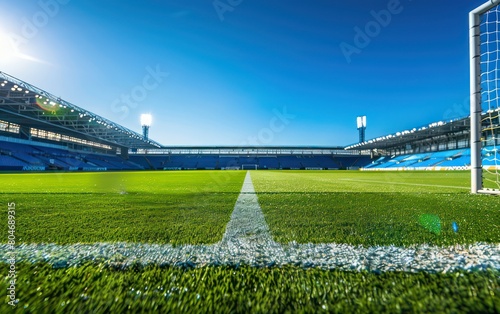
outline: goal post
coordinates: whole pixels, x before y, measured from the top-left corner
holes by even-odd
[[[256,170],[258,169],[258,165],[256,164],[242,164],[241,166],[241,170]]]
[[[477,193],[500,194],[500,186],[499,177],[500,163],[498,159],[498,149],[500,128],[498,118],[500,111],[500,6],[500,0],[490,0],[469,13],[470,41],[470,87],[471,91],[470,100],[470,135],[471,157],[471,193]],[[487,171],[483,166],[483,142],[493,147],[494,156],[491,160]],[[483,138],[483,131],[492,132],[487,138]],[[485,180],[489,182],[488,187],[483,186]],[[484,178],[484,173],[488,173],[488,179]]]

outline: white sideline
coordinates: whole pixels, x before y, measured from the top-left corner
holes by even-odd
[[[86,262],[101,263],[116,267],[125,268],[136,264],[147,265],[194,267],[225,265],[233,266],[246,265],[261,267],[293,265],[305,268],[317,267],[324,269],[335,269],[353,271],[370,271],[377,272],[394,271],[417,272],[421,271],[432,272],[447,272],[461,269],[471,271],[491,268],[500,270],[500,244],[488,244],[478,243],[470,245],[457,245],[446,247],[419,245],[405,248],[392,246],[378,246],[366,248],[344,244],[300,244],[292,243],[281,245],[273,241],[258,201],[249,172],[247,172],[243,186],[222,240],[214,245],[188,245],[174,246],[166,244],[116,243],[74,244],[68,245],[44,244],[23,244],[16,246],[16,262],[47,262],[57,268],[81,265]],[[11,256],[7,244],[0,244],[0,260],[6,262]]]

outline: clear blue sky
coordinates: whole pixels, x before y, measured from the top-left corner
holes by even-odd
[[[357,142],[356,115],[368,115],[367,138],[372,138],[438,121],[467,115],[468,81],[468,12],[485,1],[427,0],[319,0],[315,1],[283,0],[146,0],[142,1],[104,0],[99,1],[67,0],[9,1],[0,2],[0,70],[40,87],[64,99],[139,132],[140,113],[152,113],[153,119],[150,137],[165,145],[345,145]]]

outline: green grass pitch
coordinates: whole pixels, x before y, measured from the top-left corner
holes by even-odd
[[[2,203],[15,202],[17,211],[17,241],[25,243],[55,243],[59,244],[105,242],[127,242],[189,244],[214,243],[221,239],[240,191],[245,172],[208,172],[159,172],[36,174],[1,175],[0,199]],[[1,224],[0,234],[7,232],[7,224]]]
[[[500,243],[500,207],[498,198],[469,194],[469,172],[314,172],[253,172],[254,185],[259,197],[259,201],[276,241],[285,243],[293,241],[301,243],[345,243],[368,246],[379,245],[390,245],[405,246],[424,243],[435,245],[469,244],[477,242]],[[453,230],[453,222],[458,227],[458,231]]]
[[[124,270],[111,268],[102,263],[87,263],[82,266],[56,269],[44,263],[33,264],[18,262],[17,295],[19,302],[14,309],[8,304],[7,292],[1,298],[0,313],[85,313],[186,312],[196,313],[371,312],[500,312],[500,272],[496,270],[476,272],[457,271],[445,274],[389,272],[385,273],[345,272],[335,270],[305,269],[294,266],[265,268],[213,266],[190,269],[154,266],[135,266]],[[481,242],[500,244],[500,203],[498,197],[469,195],[469,172],[376,172],[344,171],[250,171],[261,208],[276,242],[321,243],[335,242],[366,246],[387,245],[407,246],[416,244],[447,245]],[[16,233],[18,243],[55,243],[132,242],[174,244],[208,244],[220,241],[229,220],[245,176],[243,171],[174,171],[166,172],[15,174],[0,174],[0,199],[4,224],[0,223],[0,243],[7,243],[7,203],[16,202]],[[9,282],[7,277],[8,265],[0,262],[0,272],[5,275],[0,283],[0,291],[7,291]],[[456,232],[452,227],[454,221],[459,228]]]

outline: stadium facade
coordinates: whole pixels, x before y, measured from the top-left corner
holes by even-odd
[[[4,73],[0,72],[0,171],[44,171],[51,170],[74,171],[135,170],[244,169],[375,169],[408,167],[420,163],[427,168],[440,166],[463,169],[470,166],[469,134],[470,123],[467,118],[444,122],[434,123],[428,126],[401,132],[345,147],[244,147],[240,146],[172,147],[164,146],[138,133],[53,95],[35,86]],[[484,145],[498,147],[498,136],[488,137],[485,132]]]

